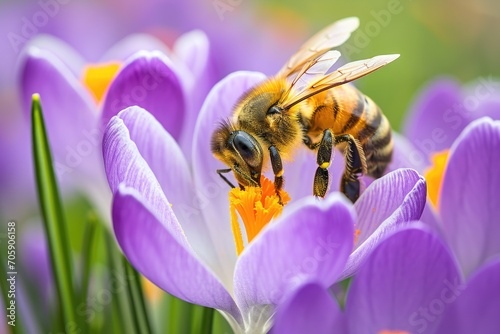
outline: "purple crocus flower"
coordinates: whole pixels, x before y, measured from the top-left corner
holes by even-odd
[[[500,84],[490,78],[482,78],[462,89],[456,81],[449,79],[438,79],[427,87],[419,96],[410,111],[403,132],[411,141],[406,152],[402,152],[405,160],[410,164],[416,163],[426,166],[419,171],[425,174],[428,184],[429,203],[423,213],[422,220],[441,229],[460,262],[464,273],[468,275],[490,257],[500,252],[498,245],[500,234],[497,207],[493,193],[500,184],[495,166],[499,163],[497,153],[500,146],[497,122],[480,118],[486,115],[495,119],[500,119]]]
[[[372,183],[353,206],[339,193],[334,192],[323,201],[316,201],[311,195],[303,196],[304,178],[303,169],[307,168],[309,155],[301,152],[293,163],[285,166],[287,183],[290,187],[294,202],[284,208],[283,215],[270,223],[249,243],[238,257],[232,232],[229,205],[227,197],[228,187],[214,171],[224,166],[211,155],[209,138],[220,120],[230,115],[237,100],[245,91],[265,78],[264,74],[252,72],[235,72],[219,82],[208,95],[196,123],[190,164],[174,139],[149,112],[139,107],[127,108],[111,119],[105,131],[103,143],[104,162],[109,184],[114,195],[113,224],[117,240],[128,259],[144,276],[166,291],[189,302],[219,309],[224,313],[236,331],[255,329],[264,330],[269,328],[273,308],[287,291],[303,280],[315,279],[328,286],[344,277],[352,275],[370,252],[385,235],[408,222],[419,218],[425,203],[425,182],[414,170],[400,169]],[[175,112],[174,106],[165,105],[171,112]]]
[[[349,289],[346,301],[345,312],[340,311],[337,302],[333,300],[325,288],[316,282],[307,282],[287,297],[279,308],[273,333],[302,333],[310,331],[317,333],[379,333],[434,333],[438,334],[469,333],[476,331],[480,333],[497,333],[500,329],[498,315],[500,311],[499,292],[495,288],[500,282],[500,258],[483,267],[465,284],[463,278],[452,254],[441,237],[420,222],[392,234],[379,244],[359,270]]]
[[[53,150],[55,167],[59,180],[66,189],[84,189],[105,214],[109,212],[109,200],[99,200],[108,193],[105,186],[100,145],[103,125],[120,110],[130,105],[139,105],[148,108],[179,142],[184,130],[188,132],[194,127],[194,121],[200,101],[211,85],[213,78],[210,74],[209,46],[205,35],[201,32],[191,32],[179,39],[179,53],[195,53],[189,59],[189,64],[175,59],[175,53],[168,57],[162,51],[168,52],[161,42],[146,35],[135,35],[127,38],[108,51],[102,58],[102,62],[120,61],[120,68],[110,84],[99,106],[85,85],[81,81],[80,76],[84,69],[85,61],[70,47],[61,41],[48,36],[37,37],[30,43],[23,54],[20,67],[20,75],[23,109],[29,118],[31,95],[36,92],[41,94],[48,134]],[[175,107],[175,113],[171,113],[163,107],[168,104]],[[200,88],[195,89],[193,82],[199,82]],[[186,98],[190,93],[193,102],[188,102]],[[196,98],[197,93],[201,94],[201,98]]]

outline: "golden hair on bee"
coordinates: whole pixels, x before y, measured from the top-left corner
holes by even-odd
[[[359,195],[359,176],[366,174],[379,178],[392,158],[392,141],[390,125],[376,104],[352,86],[345,84],[370,73],[395,60],[400,55],[384,55],[349,63],[332,71],[332,67],[341,55],[339,51],[331,50],[345,42],[359,25],[358,19],[353,17],[337,21],[314,35],[296,52],[276,75],[257,85],[242,95],[234,109],[232,117],[218,128],[212,136],[212,153],[230,168],[217,170],[224,181],[233,186],[223,174],[232,170],[240,187],[259,186],[260,175],[269,162],[275,176],[275,186],[277,194],[282,187],[284,170],[282,160],[289,160],[302,142],[307,147],[317,152],[317,168],[313,182],[313,195],[324,197],[329,186],[329,176],[328,169],[334,147],[343,148],[346,164],[341,184],[341,190],[353,203]]]

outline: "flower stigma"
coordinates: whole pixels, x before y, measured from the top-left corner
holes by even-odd
[[[427,191],[430,202],[433,204],[434,208],[438,208],[438,200],[443,178],[449,155],[449,149],[443,151],[435,153],[431,157],[432,166],[427,169],[424,173],[425,178],[427,183]]]
[[[244,248],[245,244],[238,216],[241,218],[246,234],[247,240],[246,244],[250,243],[257,234],[274,218],[278,217],[281,213],[283,208],[290,200],[288,193],[284,190],[280,190],[280,196],[283,204],[280,204],[280,198],[277,196],[273,182],[261,175],[261,187],[232,188],[229,194],[231,225],[235,241],[237,254],[240,255]]]
[[[94,98],[97,103],[100,103],[110,84],[115,77],[117,73],[120,68],[121,64],[116,62],[111,62],[109,63],[95,64],[91,65],[87,65],[83,70],[82,77],[82,81],[89,91]]]

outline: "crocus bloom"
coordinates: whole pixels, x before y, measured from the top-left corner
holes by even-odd
[[[293,198],[281,215],[255,233],[246,228],[241,237],[231,226],[230,207],[227,194],[229,189],[215,172],[222,164],[212,156],[208,139],[220,120],[230,116],[235,102],[245,91],[265,78],[263,74],[251,72],[237,72],[225,78],[212,89],[203,106],[196,124],[192,150],[192,168],[173,138],[145,109],[134,107],[123,110],[108,123],[103,140],[104,161],[110,187],[114,194],[113,223],[117,240],[128,259],[143,275],[163,289],[187,301],[222,310],[230,320],[235,330],[268,329],[273,308],[287,291],[302,280],[315,279],[327,286],[344,277],[352,275],[370,252],[385,235],[403,224],[419,218],[425,203],[425,182],[414,170],[401,169],[373,182],[353,206],[341,195],[334,192],[323,201],[318,201],[310,196]],[[307,155],[300,154],[291,165],[285,165],[287,185],[303,182],[302,167],[307,164],[299,160]],[[245,216],[232,198],[231,203],[244,221]],[[269,210],[276,199],[260,201]],[[231,196],[243,201],[245,195],[231,192]],[[249,218],[253,224],[261,219],[255,216]]]
[[[437,221],[434,225],[441,230],[458,258],[464,273],[468,275],[491,257],[500,253],[500,230],[498,206],[494,194],[500,185],[500,178],[496,167],[500,162],[499,150],[500,146],[498,122],[487,118],[479,119],[468,125],[470,121],[482,115],[489,115],[499,119],[500,94],[498,83],[488,80],[481,80],[469,89],[469,94],[462,94],[456,83],[447,80],[437,82],[427,89],[417,103],[406,129],[406,131],[417,147],[407,152],[411,156],[429,157],[434,165],[427,169],[426,176],[428,182],[429,198],[434,208],[425,211],[425,221]],[[438,151],[442,153],[432,155]]]
[[[479,270],[466,285],[454,258],[444,242],[437,234],[421,223],[417,223],[392,234],[379,244],[359,270],[349,289],[346,302],[345,313],[340,312],[338,305],[321,285],[316,282],[308,282],[289,295],[279,308],[273,333],[303,333],[311,330],[316,333],[372,333],[383,334],[434,333],[438,334],[479,332],[480,333],[497,333],[500,329],[498,314],[500,310],[499,291],[495,288],[500,282],[500,263],[499,258]]]
[[[497,167],[500,163],[500,121],[494,121],[486,117],[475,121],[466,127],[451,147],[449,157],[444,166],[439,167],[444,169],[442,180],[435,180],[438,184],[438,203],[437,212],[440,222],[440,226],[446,239],[457,258],[465,275],[468,275],[491,258],[500,254],[500,209],[497,196],[495,194],[500,185],[500,174]]]
[[[33,40],[23,54],[20,69],[23,108],[29,118],[31,94],[36,92],[41,94],[48,135],[53,151],[55,167],[59,180],[65,188],[76,188],[85,190],[94,201],[105,213],[109,212],[109,200],[99,200],[107,193],[102,166],[101,142],[103,125],[121,109],[134,104],[148,108],[176,139],[180,140],[183,128],[190,129],[196,116],[189,115],[199,107],[187,103],[185,97],[193,86],[193,81],[205,82],[213,79],[202,68],[208,69],[208,42],[202,32],[193,32],[179,39],[183,51],[196,53],[190,59],[190,66],[195,66],[197,78],[184,63],[174,62],[159,50],[167,51],[161,43],[153,38],[143,35],[135,35],[125,39],[103,56],[102,61],[107,65],[96,67],[85,67],[85,62],[72,48],[60,41],[48,36],[41,36]],[[176,113],[171,113],[163,107],[168,104],[174,107]],[[201,85],[207,91],[210,85]],[[204,90],[200,87],[199,94],[204,94]],[[192,93],[194,101],[197,95]]]

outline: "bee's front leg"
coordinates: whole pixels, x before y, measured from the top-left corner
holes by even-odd
[[[273,171],[275,177],[274,182],[275,189],[281,205],[282,203],[281,196],[279,192],[283,187],[284,182],[283,175],[284,171],[282,162],[281,157],[277,149],[274,145],[269,146],[270,158]]]
[[[329,173],[327,169],[330,165],[335,138],[331,130],[327,129],[323,131],[323,136],[318,148],[317,161],[318,167],[315,174],[313,188],[313,192],[314,196],[324,197],[327,191],[329,183]]]

